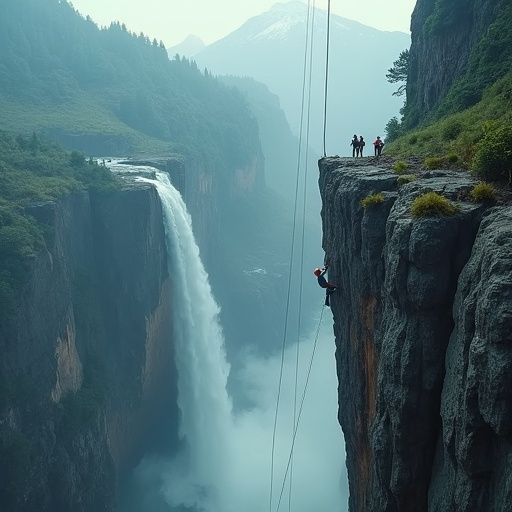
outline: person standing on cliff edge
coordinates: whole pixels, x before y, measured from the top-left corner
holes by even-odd
[[[380,157],[381,155],[382,147],[384,146],[384,142],[381,140],[380,136],[377,136],[377,137],[373,144],[374,146],[374,154],[376,157]]]
[[[357,135],[354,134],[353,138],[350,144],[352,147],[352,156],[353,158],[357,156],[359,156],[359,140],[357,136]]]
[[[317,276],[318,283],[322,288],[326,289],[325,306],[330,306],[330,296],[337,288],[337,286],[329,282],[325,279],[324,274],[327,272],[328,266],[327,262],[322,269],[318,268],[314,269],[314,275]]]
[[[359,156],[362,157],[363,157],[363,151],[365,144],[365,142],[363,136],[360,136],[359,139]]]

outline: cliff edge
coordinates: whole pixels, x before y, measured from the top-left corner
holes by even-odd
[[[511,407],[512,378],[512,208],[506,205],[491,207],[473,202],[469,193],[475,183],[467,173],[452,171],[431,171],[422,173],[412,182],[398,186],[397,175],[383,164],[367,159],[324,158],[319,161],[319,183],[322,200],[323,246],[330,263],[328,280],[340,286],[332,298],[339,394],[339,420],[345,435],[350,493],[349,511],[508,511],[512,495]],[[460,210],[456,215],[413,219],[410,206],[415,197],[433,190],[453,201]],[[381,191],[384,200],[362,208],[363,199]]]

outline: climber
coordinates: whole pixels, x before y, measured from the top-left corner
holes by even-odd
[[[326,306],[330,306],[330,296],[337,288],[337,286],[328,282],[323,275],[327,272],[328,266],[327,262],[322,269],[318,268],[314,269],[314,275],[317,276],[318,283],[321,287],[326,289],[326,293],[325,304]]]

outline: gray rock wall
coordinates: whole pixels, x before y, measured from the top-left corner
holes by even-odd
[[[431,511],[510,511],[512,506],[512,236],[512,207],[493,209],[483,220],[471,256],[460,277],[453,310],[455,323],[446,354],[446,375],[441,404],[443,430],[438,442],[429,500]]]
[[[117,477],[144,448],[143,441],[151,431],[151,420],[171,405],[175,376],[173,365],[165,243],[161,207],[156,191],[148,186],[141,185],[105,195],[76,194],[60,201],[33,206],[27,211],[47,228],[48,249],[34,256],[27,266],[26,284],[9,325],[0,326],[0,348],[2,355],[0,366],[0,503],[5,511],[43,511],[66,510],[89,511],[114,510]],[[163,402],[158,392],[165,387],[168,391]]]
[[[496,239],[504,243],[512,238],[511,215],[501,208],[485,219],[475,242],[485,208],[470,201],[468,193],[474,183],[466,174],[444,171],[426,173],[418,180],[398,187],[396,174],[367,162],[355,164],[352,159],[321,159],[319,183],[322,197],[323,246],[330,261],[329,280],[341,286],[331,298],[339,382],[339,420],[345,435],[350,492],[350,511],[471,510],[444,503],[445,508],[437,508],[447,494],[445,486],[456,493],[447,481],[462,478],[463,470],[447,463],[448,453],[462,465],[461,450],[466,450],[465,467],[484,463],[479,450],[486,450],[488,464],[460,484],[467,496],[475,496],[474,486],[485,495],[491,486],[482,487],[481,472],[506,467],[507,451],[501,451],[493,438],[487,441],[502,455],[495,457],[479,441],[472,453],[467,450],[479,431],[474,420],[466,420],[467,440],[459,439],[459,417],[474,416],[465,399],[466,385],[458,391],[455,386],[467,372],[461,359],[455,362],[454,337],[459,330],[459,321],[467,322],[467,308],[456,309],[468,269],[478,267],[473,261],[480,247],[487,253],[479,257],[492,264],[488,255],[492,252],[498,263],[476,277],[482,289],[477,318],[484,323],[482,335],[500,349],[500,356],[480,355],[485,363],[473,381],[487,397],[481,406],[489,417],[485,432],[508,425],[507,399],[512,391],[506,346],[509,308],[504,300],[511,293],[509,267],[482,236],[484,226],[493,233],[498,223],[503,231]],[[433,189],[458,204],[460,212],[452,217],[413,219],[410,212],[411,202],[419,195]],[[363,208],[360,200],[375,192],[383,192],[384,202]],[[510,493],[510,474],[501,478],[500,483],[509,480],[501,494]],[[501,288],[496,291],[489,274],[496,272]],[[506,426],[502,434],[501,443],[506,444]],[[506,510],[482,507],[477,510]],[[461,444],[457,452],[456,438]],[[488,382],[482,385],[484,375]]]

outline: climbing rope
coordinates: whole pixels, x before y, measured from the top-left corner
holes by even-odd
[[[295,234],[296,230],[299,190],[301,161],[302,145],[302,138],[304,118],[304,112],[306,85],[306,81],[307,59],[309,43],[309,31],[311,12],[311,0],[308,0],[306,23],[306,39],[304,51],[303,74],[299,139],[297,161],[295,194],[290,257],[290,268],[289,273],[284,325],[281,353],[280,369],[272,438],[271,461],[270,481],[269,504],[269,512],[272,512],[273,487],[274,473],[274,464],[275,446],[278,417],[283,374],[285,350],[287,335],[291,292],[292,270],[294,257],[295,243]],[[302,239],[302,253],[304,246],[304,236]],[[301,313],[299,308],[299,319]]]
[[[276,511],[277,512],[279,511],[280,506],[284,490],[288,473],[290,469],[292,460],[295,441],[303,408],[303,406],[307,390],[311,372],[318,339],[324,311],[326,306],[323,304],[316,333],[306,379],[301,399],[298,416],[293,434],[290,452],[284,477]]]
[[[295,235],[297,224],[297,217],[300,174],[302,151],[302,139],[303,133],[308,49],[310,45],[307,115],[304,185],[302,208],[303,206],[300,266],[301,272],[299,290],[299,296],[297,330],[297,343],[295,369],[294,404],[292,438],[290,452],[278,502],[277,511],[280,507],[288,475],[290,475],[289,488],[288,509],[291,509],[293,462],[293,452],[311,371],[325,305],[322,308],[304,388],[298,413],[297,407],[298,374],[299,362],[302,298],[304,263],[305,223],[307,192],[307,161],[309,145],[309,139],[313,50],[313,33],[315,5],[315,0],[311,8],[311,0],[308,0],[306,27],[306,40],[304,52],[303,74],[299,138],[292,234],[290,254],[290,266],[287,295],[279,378],[272,439],[269,508],[269,512],[272,512],[275,444],[283,374],[285,350],[288,328],[288,322],[291,292],[292,271],[295,247]],[[327,24],[324,103],[323,142],[324,158],[326,155],[326,144],[327,110],[330,34],[331,2],[328,0]],[[311,19],[311,43],[309,43],[309,37],[310,17]]]
[[[327,22],[326,49],[325,79],[324,102],[324,112],[323,135],[323,143],[324,157],[326,157],[326,136],[327,114],[327,108],[328,86],[329,57],[330,41],[330,12],[331,4],[330,0],[328,0]]]
[[[293,418],[292,437],[297,425],[297,399],[300,347],[301,319],[304,270],[304,255],[305,235],[306,215],[307,193],[308,162],[309,148],[310,122],[313,60],[314,48],[315,0],[313,0],[312,5],[311,36],[311,43],[309,55],[308,97],[306,111],[307,111],[306,128],[305,132],[306,136],[305,149],[305,163],[303,185],[302,212],[302,223],[300,265],[300,274],[298,308],[296,350],[295,373]],[[290,464],[289,494],[288,501],[288,510],[291,512],[291,507],[293,476],[293,457]]]

